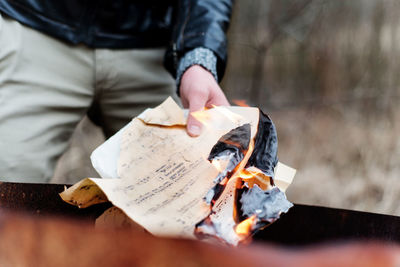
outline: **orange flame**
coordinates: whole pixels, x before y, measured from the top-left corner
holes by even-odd
[[[249,106],[246,102],[246,100],[234,99],[236,100],[232,100],[232,102],[238,106],[245,107],[249,107]]]
[[[199,111],[191,112],[191,114],[194,118],[200,122],[205,126],[207,126],[209,121],[211,117],[209,113],[205,112],[207,109],[205,108]]]
[[[256,222],[257,218],[257,216],[256,215],[252,215],[252,216],[244,220],[237,225],[235,229],[236,234],[246,236],[250,234]]]
[[[238,123],[243,120],[243,117],[231,111],[227,108],[222,106],[217,106],[213,105],[213,109],[216,111],[221,115],[227,119],[234,123]],[[203,109],[198,111],[192,112],[191,113],[192,116],[200,122],[206,127],[210,125],[211,118],[211,114],[207,111],[207,107]]]
[[[266,190],[269,189],[271,183],[270,182],[271,177],[265,175],[262,171],[255,167],[249,167],[249,168],[241,170],[238,175],[245,183],[246,181],[248,185],[251,189],[256,183],[262,190]]]
[[[243,119],[243,117],[231,111],[225,107],[221,106],[217,106],[213,105],[213,108],[217,111],[222,115],[231,121],[231,122],[236,123],[237,123]]]
[[[263,190],[268,190],[271,184],[271,177],[270,177],[266,175],[259,169],[253,166],[245,169],[244,168],[240,170],[236,176],[242,179],[242,181],[246,182],[250,189],[251,188],[256,184]],[[252,152],[254,148],[254,142],[252,139],[249,145],[249,150],[252,154]],[[247,158],[246,162],[249,159]],[[251,153],[246,153],[249,154]]]

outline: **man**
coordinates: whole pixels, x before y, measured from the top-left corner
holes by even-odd
[[[65,1],[1,0],[0,8],[0,179],[4,181],[37,182],[48,182],[52,175],[56,161],[66,148],[72,131],[85,113],[102,128],[108,138],[146,107],[156,105],[177,90],[174,81],[161,64],[175,77],[182,104],[192,112],[211,105],[229,105],[217,82],[223,75],[226,62],[226,35],[232,5],[230,0],[134,1],[121,0],[115,1],[93,1],[71,0]],[[201,134],[201,124],[192,117],[188,117],[188,135],[195,136]]]

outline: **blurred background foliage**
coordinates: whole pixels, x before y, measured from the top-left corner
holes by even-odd
[[[400,110],[399,86],[400,78],[400,2],[395,0],[354,0],[350,1],[308,0],[236,0],[229,36],[229,63],[222,86],[230,100],[245,100],[250,106],[258,106],[271,116],[277,127],[279,140],[279,160],[299,170],[288,192],[289,199],[294,202],[400,215],[400,208],[397,203],[400,199]],[[96,176],[88,159],[91,150],[103,141],[101,132],[85,119],[75,133],[69,150],[60,161],[53,182],[68,178],[71,182],[86,176]]]
[[[399,79],[398,71],[400,66],[397,57],[400,47],[399,22],[400,16],[400,1],[368,1],[360,0],[346,1],[302,0],[260,0],[244,1],[236,1],[231,30],[229,34],[230,46],[230,58],[227,74],[223,85],[231,97],[246,98],[253,105],[266,105],[272,108],[283,108],[301,105],[325,105],[340,102],[368,101],[372,99],[376,108],[388,108],[387,103],[396,92]]]

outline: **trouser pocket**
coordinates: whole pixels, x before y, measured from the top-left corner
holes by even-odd
[[[24,25],[6,16],[3,16],[3,30],[0,42],[0,163],[0,180],[19,182],[36,182],[47,183],[52,177],[56,161],[66,148],[72,131],[84,115],[92,100],[93,92],[92,83],[93,71],[92,54],[90,50],[80,46],[74,47]]]

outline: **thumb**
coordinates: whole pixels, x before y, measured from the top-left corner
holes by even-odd
[[[189,102],[189,114],[187,122],[187,131],[190,136],[195,137],[200,135],[201,133],[202,127],[202,123],[193,117],[192,112],[195,112],[201,110],[205,107],[207,101],[207,97],[205,96],[200,95],[198,96],[190,99]]]

